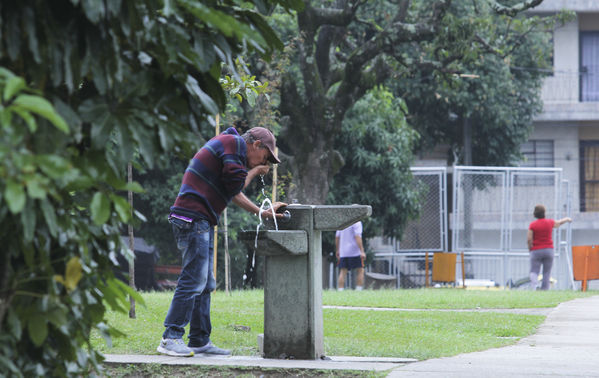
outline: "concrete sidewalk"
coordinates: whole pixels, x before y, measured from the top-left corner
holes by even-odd
[[[579,377],[599,377],[599,296],[573,300],[561,304],[550,313],[535,335],[522,339],[515,345],[451,357],[434,359],[418,362],[412,359],[364,357],[333,357],[329,360],[281,360],[242,356],[211,356],[199,355],[189,358],[178,358],[159,355],[105,355],[107,363],[156,363],[174,365],[238,366],[248,368],[266,368],[383,371],[390,371],[389,377],[536,377],[558,376]]]
[[[191,366],[195,365],[239,367],[262,369],[268,368],[295,369],[338,370],[381,371],[387,371],[402,366],[407,363],[414,362],[417,360],[404,358],[366,357],[334,356],[327,360],[299,360],[269,359],[251,356],[212,356],[199,354],[193,357],[173,357],[161,355],[110,355],[105,355],[107,363],[138,364],[145,364],[149,363],[171,365],[182,365]]]
[[[396,368],[390,373],[388,377],[545,377],[549,376],[572,377],[599,377],[599,296],[571,300],[561,304],[548,315],[536,334],[521,340],[516,345],[445,358],[433,359],[409,364]]]

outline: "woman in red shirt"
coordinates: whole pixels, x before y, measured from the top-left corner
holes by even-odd
[[[540,271],[541,263],[543,266],[543,273],[541,290],[548,290],[550,283],[550,277],[554,253],[554,247],[552,237],[553,229],[558,227],[567,222],[571,222],[572,218],[566,217],[559,220],[545,219],[545,207],[542,205],[536,205],[534,211],[534,217],[538,219],[530,223],[528,231],[527,238],[528,247],[530,252],[530,277],[531,287],[534,291],[537,287],[538,279],[538,275]]]

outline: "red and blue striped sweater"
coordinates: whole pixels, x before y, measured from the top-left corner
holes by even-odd
[[[245,141],[232,126],[219,135],[209,140],[193,157],[183,176],[182,184],[174,204],[170,209],[174,213],[195,219],[202,218],[206,219],[213,225],[217,224],[220,215],[232,199],[236,195],[243,189],[247,173],[246,163],[247,155],[247,149]]]

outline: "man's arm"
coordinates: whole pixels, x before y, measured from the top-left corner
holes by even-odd
[[[245,180],[244,189],[248,186],[255,177],[259,175],[265,175],[269,172],[270,166],[266,165],[258,165],[248,171],[247,175]]]
[[[233,197],[232,201],[237,205],[243,209],[253,214],[257,215],[259,214],[260,208],[257,206],[244,195],[242,191]],[[281,207],[287,206],[287,203],[278,202],[274,202],[273,206],[277,218],[281,218],[285,215],[281,213],[276,213],[277,210]],[[273,211],[272,213],[273,208],[268,210],[266,210],[262,213],[262,217],[266,218],[267,217],[272,217]]]
[[[340,243],[340,238],[341,237],[337,236],[335,238],[336,253],[336,257],[339,262],[340,256],[340,251],[339,247]]]

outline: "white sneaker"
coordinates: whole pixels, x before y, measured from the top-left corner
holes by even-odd
[[[194,356],[193,350],[186,346],[182,339],[165,339],[163,338],[160,343],[157,349],[158,352],[164,354],[171,356],[184,357],[189,357]]]
[[[231,351],[229,350],[216,347],[210,340],[205,346],[199,347],[197,347],[187,346],[195,353],[211,354],[218,355],[230,355]]]

